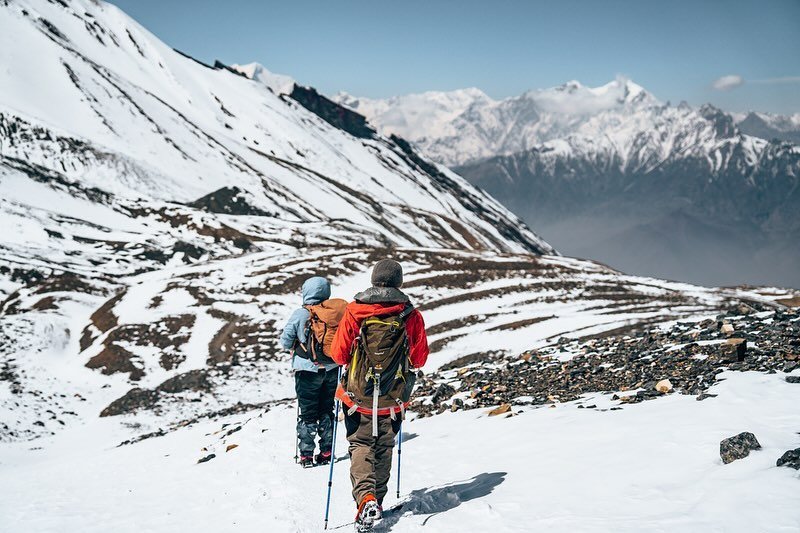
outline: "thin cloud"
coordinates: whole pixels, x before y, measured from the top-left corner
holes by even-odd
[[[720,91],[728,91],[737,87],[741,86],[745,81],[743,77],[738,75],[727,75],[719,78],[715,80],[712,84],[713,88]]]
[[[712,84],[713,88],[720,91],[728,91],[736,88],[746,83],[757,84],[775,84],[800,83],[800,76],[790,76],[770,78],[750,80],[745,80],[741,75],[726,75],[715,80]]]

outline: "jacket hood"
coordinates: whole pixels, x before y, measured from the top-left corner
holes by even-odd
[[[331,292],[330,284],[328,280],[322,277],[317,276],[307,279],[302,286],[302,299],[303,305],[317,304],[330,298]]]
[[[377,287],[373,286],[355,295],[354,299],[359,302],[368,304],[381,303],[406,303],[410,301],[407,295],[398,289],[393,287]]]
[[[406,309],[406,303],[365,303],[356,301],[348,304],[348,309],[351,315],[359,322],[364,319],[375,316],[382,316],[399,314]]]

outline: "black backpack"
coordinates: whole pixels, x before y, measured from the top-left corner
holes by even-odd
[[[414,374],[410,371],[409,356],[409,346],[406,330],[405,320],[415,308],[408,304],[400,314],[368,317],[362,321],[360,333],[356,340],[347,373],[343,378],[345,390],[354,401],[354,406],[370,409],[373,413],[379,409],[401,406],[408,401],[413,388]]]

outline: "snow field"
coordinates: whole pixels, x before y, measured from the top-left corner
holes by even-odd
[[[481,410],[453,413],[405,422],[404,433],[401,511],[388,517],[378,531],[414,531],[457,532],[486,530],[512,532],[545,529],[558,532],[653,531],[790,531],[800,527],[800,476],[791,469],[775,467],[775,460],[787,449],[798,446],[800,388],[784,381],[782,375],[730,372],[710,391],[720,396],[699,403],[692,397],[675,395],[609,412],[609,396],[595,395],[556,407],[524,408],[511,418],[489,417]],[[163,532],[186,531],[320,531],[324,514],[327,468],[301,469],[293,463],[294,406],[292,402],[249,413],[207,421],[131,445],[114,447],[130,431],[125,421],[95,419],[38,443],[34,452],[28,442],[0,447],[0,471],[4,480],[4,496],[0,501],[0,529],[6,531]],[[351,522],[354,508],[349,492],[346,440],[339,432],[332,502],[331,528]],[[745,430],[754,432],[764,448],[731,465],[723,465],[718,454],[719,440]],[[386,507],[394,505],[394,468]],[[598,405],[599,409],[576,409],[578,403]],[[195,461],[212,453],[217,457],[199,465]]]

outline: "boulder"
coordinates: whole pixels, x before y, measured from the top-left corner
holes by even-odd
[[[206,369],[195,369],[172,377],[166,380],[156,387],[156,390],[172,394],[187,391],[207,391],[211,388]]]
[[[734,332],[734,328],[732,324],[728,323],[723,323],[723,324],[720,329],[720,332],[727,335],[732,333]]]
[[[744,458],[748,456],[751,450],[756,450],[761,448],[760,444],[753,433],[749,432],[743,432],[735,436],[724,439],[720,443],[720,455],[724,463],[728,464],[736,460]]]
[[[788,383],[791,383],[796,384],[800,383],[800,375],[789,375],[785,378]]]
[[[800,470],[800,448],[795,448],[797,449],[787,451],[777,460],[776,465],[780,467],[781,466],[785,466],[796,469],[796,470]]]
[[[655,384],[655,388],[659,393],[665,394],[673,390],[673,386],[669,379],[664,379]]]
[[[114,401],[101,411],[100,417],[114,416],[132,412],[141,409],[152,409],[160,399],[160,395],[159,391],[137,388],[132,388],[124,395]]]
[[[729,338],[724,344],[722,348],[728,359],[740,362],[744,360],[747,348],[747,341],[743,338]]]
[[[454,399],[451,405],[451,411],[455,412],[456,411],[463,408],[464,406],[464,401],[459,398],[455,398],[457,399]]]
[[[438,404],[444,401],[449,399],[456,391],[453,387],[445,383],[443,383],[438,386],[433,395],[431,399],[434,404]]]
[[[210,454],[203,457],[197,461],[197,464],[199,464],[207,462],[215,458],[217,454],[211,453]]]
[[[496,408],[489,411],[488,415],[491,416],[496,416],[507,413],[511,410],[511,405],[507,403],[501,405]]]

